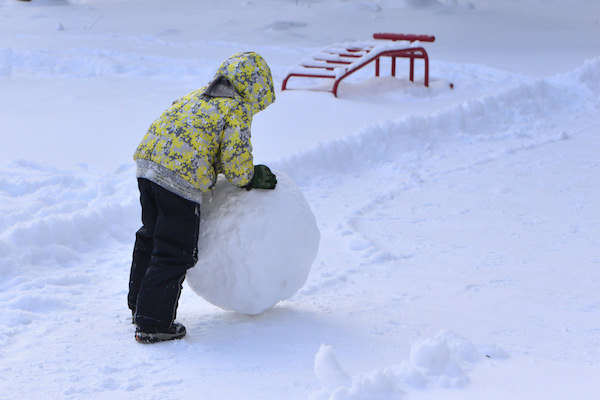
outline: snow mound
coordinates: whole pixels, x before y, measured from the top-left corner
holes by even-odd
[[[271,191],[259,190],[246,191],[230,184],[221,176],[212,193],[205,195],[202,202],[198,264],[188,272],[187,281],[192,290],[211,303],[221,308],[251,315],[259,314],[279,302],[292,296],[305,282],[318,250],[320,235],[314,215],[298,186],[284,173],[276,172],[278,181],[277,188]]]
[[[600,56],[591,60],[586,61],[576,72],[576,75],[579,79],[579,83],[591,90],[596,94],[600,92]]]
[[[111,175],[82,165],[76,171],[65,171],[21,160],[0,165],[0,202],[2,206],[0,217],[0,285],[14,275],[22,274],[30,267],[38,270],[42,268],[64,267],[80,261],[82,253],[112,246],[116,243],[129,245],[137,224],[139,203],[137,202],[135,180],[131,178],[131,166],[124,166]]]
[[[495,345],[477,346],[452,332],[442,330],[433,338],[423,340],[412,344],[410,359],[398,365],[361,374],[351,377],[341,367],[331,346],[322,345],[315,358],[315,374],[323,389],[312,394],[309,400],[344,400],[401,398],[407,390],[431,387],[456,388],[462,387],[469,383],[468,373],[477,364],[490,359],[500,360],[508,358],[507,354]]]

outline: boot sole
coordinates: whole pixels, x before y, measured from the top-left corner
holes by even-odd
[[[138,343],[148,344],[167,341],[182,339],[186,335],[185,331],[181,333],[174,334],[162,333],[149,333],[138,331],[135,334],[135,338]]]

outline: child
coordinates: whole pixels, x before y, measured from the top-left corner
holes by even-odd
[[[220,66],[213,80],[206,86],[174,102],[151,126],[134,154],[137,165],[137,174],[142,210],[142,228],[137,232],[130,275],[128,301],[136,328],[135,337],[138,342],[151,343],[182,338],[187,332],[182,324],[174,322],[180,294],[187,270],[195,265],[197,257],[201,196],[215,185],[217,174],[223,173],[229,182],[242,188],[275,189],[276,178],[265,165],[253,165],[250,128],[253,115],[264,109],[276,99],[270,70],[264,59],[254,52],[234,54]]]

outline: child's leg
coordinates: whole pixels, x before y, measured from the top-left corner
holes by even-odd
[[[140,201],[142,209],[142,220],[143,226],[136,232],[136,240],[133,252],[133,259],[130,274],[128,302],[128,306],[135,313],[139,288],[149,266],[153,249],[153,237],[157,216],[157,209],[154,198],[151,182],[143,178],[138,180],[138,185],[140,193]]]
[[[168,329],[175,319],[178,302],[187,269],[193,267],[197,261],[197,252],[200,216],[199,211],[199,205],[174,194],[153,183],[152,188],[157,209],[157,216],[153,234],[153,250],[150,262],[140,287],[136,305],[136,314],[135,321],[141,328],[149,328]]]

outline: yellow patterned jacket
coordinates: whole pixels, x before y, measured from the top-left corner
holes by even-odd
[[[222,63],[210,84],[177,100],[157,119],[153,122],[134,154],[137,166],[137,177],[146,178],[182,197],[200,204],[202,193],[210,190],[216,182],[217,174],[223,173],[231,183],[241,187],[247,185],[253,176],[253,162],[250,130],[253,115],[264,109],[276,99],[270,70],[264,59],[256,53],[248,52],[235,54]]]

